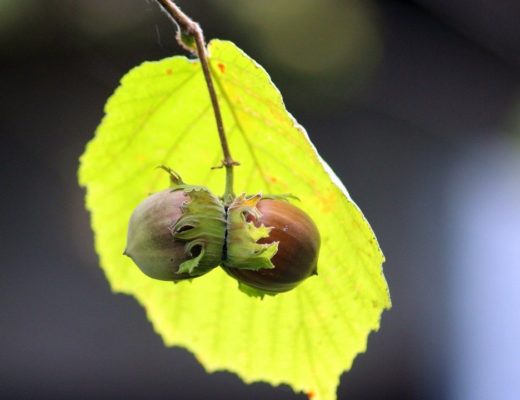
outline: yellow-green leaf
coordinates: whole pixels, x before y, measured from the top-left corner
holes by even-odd
[[[142,304],[155,329],[169,346],[183,346],[190,350],[208,371],[227,370],[236,373],[246,382],[265,381],[274,385],[286,383],[295,390],[313,394],[315,399],[334,399],[340,375],[350,368],[355,355],[365,350],[368,333],[378,329],[381,312],[391,304],[381,266],[384,259],[371,228],[339,180],[319,156],[302,128],[285,109],[281,96],[265,71],[232,43],[214,40],[209,45],[210,61],[232,154],[242,164],[235,169],[237,193],[292,193],[302,200],[296,204],[313,218],[321,232],[322,244],[318,268],[319,275],[309,278],[295,290],[262,300],[245,295],[237,287],[237,283],[219,268],[191,282],[172,283],[149,279],[122,253],[125,246],[127,224],[133,208],[150,193],[168,187],[168,176],[154,167],[165,164],[180,172],[186,183],[208,186],[214,193],[223,194],[225,172],[209,168],[219,164],[222,157],[211,106],[199,62],[178,56],[155,62],[146,62],[130,71],[106,105],[106,115],[81,159],[80,182],[87,190],[86,202],[89,210],[100,262],[114,291],[132,294]]]

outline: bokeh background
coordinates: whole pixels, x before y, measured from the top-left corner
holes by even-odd
[[[393,309],[383,315],[381,330],[369,337],[368,352],[357,357],[352,371],[342,377],[338,393],[340,399],[459,400],[518,400],[520,395],[520,3],[516,0],[379,0],[186,0],[177,2],[204,27],[207,37],[230,38],[267,69],[284,95],[288,108],[307,129],[318,150],[336,171],[373,226],[388,261],[384,265],[393,300]],[[103,115],[103,104],[127,70],[141,62],[183,53],[174,41],[174,27],[153,0],[0,0],[1,205],[0,270],[0,399],[195,399],[200,398],[305,399],[285,386],[274,388],[262,382],[248,386],[226,371],[207,375],[191,354],[180,348],[165,348],[133,298],[111,294],[95,255],[83,194],[76,181],[78,158]]]

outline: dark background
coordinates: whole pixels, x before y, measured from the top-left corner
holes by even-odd
[[[511,400],[520,398],[520,160],[520,5],[519,1],[451,0],[381,1],[298,0],[178,1],[204,28],[207,37],[230,38],[265,67],[284,95],[288,108],[305,127],[320,152],[336,171],[373,226],[388,261],[384,265],[393,300],[393,309],[383,315],[381,331],[369,336],[368,353],[358,356],[351,371],[343,376],[338,391],[339,399],[410,399]],[[1,195],[0,280],[0,399],[64,398],[187,399],[197,398],[304,399],[286,387],[273,388],[263,382],[247,386],[230,373],[206,374],[191,354],[180,348],[165,348],[133,298],[111,294],[94,252],[88,216],[76,177],[78,158],[102,117],[104,103],[126,71],[140,62],[182,53],[173,39],[174,28],[152,0],[96,0],[68,1],[4,0],[0,2]]]

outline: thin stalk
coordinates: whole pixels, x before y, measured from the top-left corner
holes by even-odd
[[[234,197],[233,182],[234,178],[233,171],[233,167],[240,164],[232,159],[226,135],[219,105],[209,66],[208,57],[203,32],[199,24],[194,21],[188,16],[171,0],[157,0],[157,1],[178,26],[179,30],[177,36],[177,40],[180,45],[187,50],[197,55],[200,61],[214,113],[218,133],[224,158],[220,167],[225,167],[226,171],[226,181],[224,198],[227,202]],[[190,39],[195,39],[195,49],[191,46]]]

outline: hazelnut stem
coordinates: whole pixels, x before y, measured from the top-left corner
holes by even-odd
[[[224,158],[220,167],[226,167],[226,181],[224,197],[226,202],[231,202],[234,197],[233,184],[233,167],[240,164],[232,159],[226,136],[222,117],[215,89],[210,70],[203,32],[199,24],[194,21],[188,16],[171,0],[157,0],[167,14],[171,17],[178,27],[177,40],[179,45],[197,56],[200,61],[214,112],[217,128]],[[195,39],[195,49],[189,41]]]

